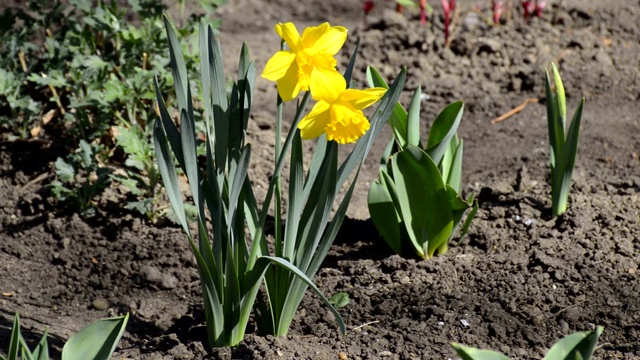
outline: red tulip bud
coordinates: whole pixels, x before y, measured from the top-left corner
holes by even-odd
[[[546,5],[546,1],[545,0],[541,0],[536,2],[535,16],[540,17],[541,17],[542,11]]]
[[[367,15],[373,10],[373,9],[375,5],[373,0],[365,0],[363,3],[363,10],[366,16]]]
[[[427,0],[420,0],[419,4],[420,10],[420,21],[422,25],[423,25],[427,23],[426,12],[427,4]]]
[[[499,24],[503,10],[503,0],[492,0],[492,6],[493,20],[494,24]]]

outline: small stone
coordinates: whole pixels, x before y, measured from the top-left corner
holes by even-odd
[[[559,323],[560,323],[561,331],[564,334],[568,334],[570,329],[569,324],[564,320],[560,320]]]
[[[463,22],[463,26],[466,31],[471,31],[475,29],[481,24],[479,15],[474,12],[470,12],[464,17]]]
[[[379,353],[379,356],[382,357],[391,357],[393,354],[389,351],[383,351]]]
[[[156,285],[163,289],[172,289],[177,286],[178,280],[175,276],[163,274],[160,270],[152,266],[146,265],[140,268],[141,277],[149,283]]]
[[[343,352],[340,352],[338,355],[339,359],[342,360],[347,360],[348,358],[347,354]]]
[[[92,305],[95,309],[100,310],[104,310],[108,309],[110,305],[108,300],[100,297],[97,298],[92,301]]]

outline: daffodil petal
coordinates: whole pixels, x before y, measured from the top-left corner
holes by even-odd
[[[276,81],[283,77],[292,64],[295,60],[296,56],[294,53],[287,51],[279,51],[272,56],[266,64],[261,76],[268,80]]]
[[[340,97],[340,101],[349,103],[354,109],[359,110],[363,109],[371,105],[379,100],[385,93],[387,89],[381,88],[372,88],[363,90],[353,89],[348,89],[341,93]]]
[[[283,101],[289,101],[297,97],[301,89],[301,85],[298,76],[298,65],[294,61],[284,75],[284,76],[277,80],[277,84],[278,92]]]
[[[343,144],[356,142],[370,128],[370,124],[364,115],[361,110],[354,110],[348,106],[334,104],[331,106],[330,115],[330,121],[325,130],[328,139]]]
[[[305,48],[309,48],[313,47],[317,40],[325,34],[330,28],[330,24],[326,22],[322,24],[317,26],[308,27],[303,31],[302,38],[302,43]]]
[[[313,98],[318,101],[322,100],[331,103],[335,102],[343,91],[346,89],[346,82],[343,76],[336,69],[315,68],[311,74],[309,86]]]
[[[292,52],[298,52],[300,46],[301,38],[297,29],[295,25],[291,21],[283,24],[281,23],[275,25],[275,30],[278,35],[287,43]]]
[[[330,121],[330,104],[323,101],[319,101],[314,106],[310,112],[299,123],[298,127],[301,131],[301,137],[306,140],[316,138],[323,134],[327,125]]]
[[[327,53],[331,55],[336,55],[345,43],[347,36],[347,28],[340,26],[333,26],[317,40],[313,46],[311,47],[314,51]]]

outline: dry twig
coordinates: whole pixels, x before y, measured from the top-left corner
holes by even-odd
[[[527,98],[525,101],[516,107],[502,115],[494,119],[489,122],[493,125],[505,120],[521,111],[525,108],[527,104],[532,103],[536,103],[540,100],[537,98]]]

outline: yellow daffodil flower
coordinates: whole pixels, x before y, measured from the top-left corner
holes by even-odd
[[[378,101],[384,95],[386,88],[373,88],[364,90],[346,89],[346,83],[342,75],[336,72],[337,76],[331,74],[321,79],[311,93],[313,97],[317,102],[312,109],[301,121],[298,126],[301,131],[301,138],[306,139],[316,138],[325,133],[328,140],[336,141],[341,144],[352,143],[366,133],[370,126],[368,119],[364,115],[362,110]]]
[[[293,23],[289,22],[282,24],[277,24],[274,29],[286,43],[289,50],[278,51],[266,64],[261,76],[277,83],[278,92],[283,101],[288,101],[296,98],[300,91],[313,91],[320,75],[332,72],[337,74],[335,56],[346,40],[347,29],[340,26],[330,26],[327,22],[318,26],[306,28],[301,36]]]

